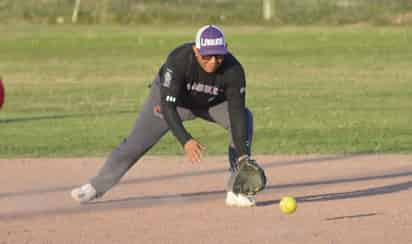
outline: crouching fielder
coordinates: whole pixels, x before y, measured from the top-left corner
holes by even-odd
[[[183,121],[199,118],[218,124],[228,130],[231,142],[228,151],[231,173],[227,188],[226,204],[230,206],[249,207],[256,205],[256,193],[264,188],[266,179],[263,169],[254,161],[250,158],[253,129],[253,121],[252,114],[245,106],[245,74],[242,66],[234,56],[228,51],[223,32],[217,26],[207,25],[198,30],[194,43],[186,43],[174,49],[168,56],[166,61],[161,67],[155,79],[152,84],[150,94],[135,123],[133,130],[118,147],[114,149],[96,176],[92,177],[89,182],[84,185],[72,190],[71,194],[73,198],[81,203],[89,202],[102,196],[115,185],[130,168],[170,129],[182,146],[188,159],[194,163],[200,162],[204,146],[185,129]]]

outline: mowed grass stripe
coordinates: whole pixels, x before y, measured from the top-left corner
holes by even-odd
[[[248,84],[247,103],[255,118],[255,132],[253,152],[258,154],[335,153],[375,152],[380,153],[410,153],[412,149],[412,72],[410,68],[412,57],[412,29],[359,26],[355,28],[321,27],[301,28],[237,27],[224,27],[231,50],[245,66]],[[147,87],[170,50],[180,43],[192,39],[198,27],[169,27],[167,32],[160,26],[121,27],[111,26],[36,26],[18,25],[13,28],[0,27],[7,35],[0,35],[0,74],[4,77],[7,94],[6,103],[0,113],[0,157],[104,156],[128,134],[149,91]],[[207,146],[209,154],[225,154],[229,137],[225,131],[216,125],[201,121],[186,122],[189,131]],[[149,152],[153,154],[172,154],[183,153],[176,140],[169,134]]]

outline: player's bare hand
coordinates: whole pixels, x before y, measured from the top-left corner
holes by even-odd
[[[193,163],[199,163],[201,159],[202,155],[202,152],[207,148],[201,144],[196,140],[194,139],[189,139],[184,146],[185,153],[188,160],[192,162]]]

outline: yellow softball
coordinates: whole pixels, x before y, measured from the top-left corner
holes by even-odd
[[[291,214],[295,212],[297,207],[297,205],[296,201],[293,197],[289,196],[284,196],[286,197],[282,197],[281,202],[280,200],[279,206],[282,212],[286,214]]]

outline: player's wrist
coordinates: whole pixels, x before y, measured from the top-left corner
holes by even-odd
[[[187,144],[189,142],[194,139],[192,138],[194,137],[185,137],[181,142],[181,143],[184,148]]]

